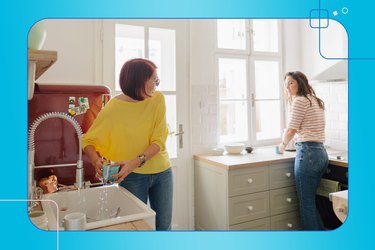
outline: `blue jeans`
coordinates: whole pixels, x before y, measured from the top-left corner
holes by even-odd
[[[297,152],[295,162],[295,170],[294,168],[297,194],[299,201],[300,213],[303,229],[308,230],[324,230],[324,225],[316,205],[316,191],[323,175],[328,165],[328,155],[322,143],[314,142],[300,142],[296,144],[296,150]]]
[[[173,188],[173,181],[172,172],[171,168],[170,168],[160,173],[154,174],[143,174],[131,173],[119,184],[123,187],[129,191],[146,204],[147,204],[148,199],[150,203],[150,207],[156,212],[156,230],[171,230],[172,212]]]

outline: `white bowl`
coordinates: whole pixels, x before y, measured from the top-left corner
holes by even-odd
[[[224,149],[220,148],[214,148],[212,149],[211,149],[210,153],[212,154],[210,155],[217,156],[223,155],[224,151]]]
[[[243,150],[245,145],[242,143],[229,143],[231,144],[226,144],[224,145],[225,149],[226,150],[228,154],[241,154],[241,153]]]

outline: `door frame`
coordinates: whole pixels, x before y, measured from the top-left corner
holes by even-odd
[[[114,57],[114,44],[108,41],[109,37],[114,33],[114,23],[119,22],[132,25],[141,25],[150,27],[176,29],[176,83],[176,116],[177,122],[176,127],[182,123],[184,127],[184,145],[183,149],[177,149],[177,159],[171,159],[174,178],[174,193],[172,227],[173,230],[194,230],[194,179],[193,166],[191,154],[190,105],[190,69],[189,65],[190,47],[190,24],[189,20],[179,19],[174,20],[170,19],[103,19],[95,21],[95,51],[95,79],[97,83],[103,83],[109,86],[114,94],[115,92],[115,81],[113,71],[115,66]]]

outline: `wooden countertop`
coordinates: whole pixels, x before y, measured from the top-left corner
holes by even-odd
[[[217,156],[203,155],[198,155],[194,156],[194,159],[203,161],[209,163],[213,165],[227,170],[231,170],[252,167],[262,166],[281,163],[286,162],[290,162],[294,161],[295,156],[295,152],[286,152],[283,154],[277,154],[274,146],[270,147],[265,147],[255,148],[249,155],[248,153],[235,155],[233,154],[226,154]]]
[[[275,145],[270,147],[264,147],[254,148],[251,154],[245,153],[236,155],[232,154],[226,154],[217,156],[211,155],[195,155],[194,158],[196,160],[200,160],[221,168],[228,170],[232,170],[253,167],[262,166],[294,161],[296,153],[295,151],[285,151],[284,154],[277,154],[275,149]],[[346,161],[329,159],[330,164],[344,167],[348,167],[348,162]]]

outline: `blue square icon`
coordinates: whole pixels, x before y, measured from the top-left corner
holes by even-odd
[[[310,12],[310,27],[313,28],[327,28],[329,25],[329,13],[327,10],[323,9],[312,9]]]

